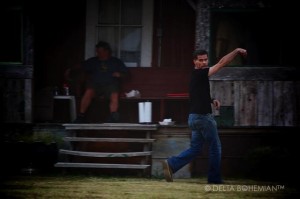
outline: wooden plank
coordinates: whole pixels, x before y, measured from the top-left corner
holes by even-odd
[[[73,168],[108,168],[125,169],[145,169],[149,167],[150,167],[150,165],[146,165],[128,164],[109,164],[91,163],[71,163],[63,162],[59,162],[55,164],[55,167]]]
[[[141,143],[151,143],[155,141],[155,139],[151,139],[133,138],[96,138],[78,137],[66,137],[65,136],[64,141],[79,142],[124,142]]]
[[[234,102],[234,83],[231,81],[210,81],[211,97],[216,99],[220,101],[221,102],[221,106],[233,106]]]
[[[294,111],[296,112],[296,117],[295,126],[300,126],[300,81],[296,81],[295,84],[295,95],[296,93],[295,97],[296,103],[295,107],[296,106]]]
[[[33,107],[32,104],[33,101],[32,98],[33,95],[31,94],[33,93],[32,90],[33,86],[32,85],[32,79],[25,79],[24,82],[24,117],[24,122],[27,123],[31,123],[32,121],[32,112],[33,114],[32,107]]]
[[[273,125],[276,126],[292,126],[297,125],[297,117],[298,111],[297,113],[297,108],[299,105],[299,100],[297,100],[297,96],[299,96],[297,89],[298,89],[297,83],[290,81],[276,81],[272,84],[274,85],[273,90],[274,105],[273,108],[274,112],[273,117]]]
[[[257,125],[260,126],[270,126],[272,125],[273,109],[273,85],[272,81],[260,81],[256,84],[258,84],[257,89]]]
[[[145,124],[127,123],[103,123],[99,124],[99,123],[79,124],[67,123],[62,125],[67,129],[65,130],[135,130],[139,131],[148,130],[153,130],[153,131],[157,130],[158,126],[158,124]]]
[[[15,79],[32,79],[33,77],[33,65],[29,65],[13,64],[1,64],[0,71],[0,77],[10,78]]]
[[[273,96],[274,100],[273,109],[274,112],[273,117],[273,126],[284,126],[284,111],[285,113],[284,100],[285,96],[283,94],[283,82],[281,81],[274,81],[273,84]]]
[[[240,126],[240,112],[239,114],[240,106],[239,100],[240,92],[240,81],[234,81],[234,121],[235,119],[234,124],[234,126]]]
[[[284,81],[299,80],[300,69],[295,67],[224,67],[224,68],[214,75],[209,78],[212,80],[223,80],[244,81],[255,81],[259,80],[268,81]]]
[[[283,93],[284,99],[283,103],[284,109],[285,109],[283,113],[284,115],[284,126],[292,126],[296,125],[296,103],[297,105],[296,96],[296,92],[295,94],[296,88],[293,82],[289,81],[284,81],[283,84]]]
[[[120,157],[129,157],[146,156],[150,156],[152,153],[152,151],[138,152],[129,152],[113,153],[109,153],[95,152],[77,151],[67,150],[61,149],[58,151],[62,154],[72,155],[77,156],[94,157],[107,157],[111,158]]]
[[[244,126],[255,126],[257,121],[257,115],[256,108],[257,110],[256,104],[257,98],[256,100],[257,90],[257,86],[256,81],[235,81],[235,86],[234,84],[235,92],[235,109],[234,107],[235,115],[235,125]]]

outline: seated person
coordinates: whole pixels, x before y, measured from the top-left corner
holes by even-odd
[[[110,100],[109,108],[111,113],[107,122],[115,123],[119,121],[120,117],[118,112],[119,100],[119,96],[120,78],[128,72],[128,70],[124,63],[119,59],[111,55],[112,51],[110,46],[107,42],[101,41],[96,45],[96,56],[88,59],[84,61],[82,65],[82,69],[86,75],[85,89],[80,105],[78,116],[74,122],[77,123],[82,123],[86,122],[85,114],[87,110],[91,103],[92,99],[96,96],[103,96]]]

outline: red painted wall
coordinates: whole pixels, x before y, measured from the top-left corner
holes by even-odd
[[[129,77],[123,78],[122,89],[122,95],[124,92],[128,92],[132,90],[139,90],[143,98],[144,97],[165,97],[167,93],[188,93],[188,87],[191,69],[193,67],[191,66],[187,69],[160,68],[131,68]]]

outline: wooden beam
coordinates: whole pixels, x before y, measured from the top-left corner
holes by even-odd
[[[141,143],[151,143],[155,141],[155,139],[151,139],[135,138],[98,138],[80,137],[66,137],[65,136],[64,141],[81,142],[124,142]]]
[[[233,80],[248,81],[255,80],[253,81],[260,80],[264,80],[283,81],[288,80],[290,81],[295,80],[299,80],[300,78],[300,69],[293,67],[248,67],[244,66],[246,67],[225,67],[221,69],[218,73],[210,77],[210,80]]]
[[[145,169],[149,167],[150,167],[150,165],[146,165],[128,164],[109,164],[91,163],[71,163],[63,162],[59,162],[55,164],[55,167],[59,167],[78,168],[108,168],[125,169]]]
[[[98,124],[100,123],[78,124],[69,123],[67,124],[63,124],[63,125],[66,129],[67,130],[135,130],[139,131],[144,130],[152,130],[154,131],[158,129],[158,124],[145,124],[127,123],[104,123]]]
[[[94,152],[79,151],[75,151],[69,150],[60,149],[59,153],[64,154],[77,156],[94,157],[106,157],[110,158],[119,157],[128,157],[145,156],[150,156],[152,153],[152,151],[138,152],[130,152],[112,153]]]

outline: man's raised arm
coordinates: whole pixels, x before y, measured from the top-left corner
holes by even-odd
[[[216,64],[209,68],[209,71],[208,76],[210,76],[216,73],[217,72],[223,67],[228,64],[239,54],[240,54],[245,57],[247,55],[247,51],[244,49],[240,48],[236,48],[236,49],[226,55],[220,59],[220,61]]]

